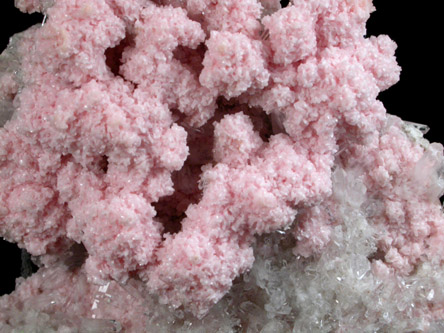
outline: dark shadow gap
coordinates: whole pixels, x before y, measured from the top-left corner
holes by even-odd
[[[376,251],[369,256],[368,255],[368,259],[371,263],[377,260],[379,260],[383,262],[385,262],[385,252],[378,248]]]
[[[255,131],[258,132],[261,138],[264,142],[268,142],[271,136],[281,133],[286,134],[282,123],[283,121],[279,115],[275,114],[267,114],[261,107],[250,107],[246,104],[241,104],[235,99],[228,100],[222,96],[217,99],[218,110],[215,117],[215,121],[219,121],[226,114],[233,114],[241,112],[250,117]]]
[[[69,249],[65,255],[64,256],[64,263],[68,268],[71,271],[75,271],[82,267],[88,256],[88,253],[86,249],[82,243],[78,244],[79,243],[74,243]]]
[[[99,163],[99,167],[101,171],[105,174],[108,172],[108,168],[109,164],[108,157],[107,155],[103,155],[100,160]]]
[[[157,212],[156,219],[164,225],[164,233],[174,234],[181,231],[181,222],[186,217],[185,213],[189,205],[198,203],[202,197],[202,192],[199,188],[198,183],[200,179],[202,166],[213,161],[213,154],[212,154],[214,130],[213,121],[209,121],[203,126],[199,128],[192,127],[186,124],[185,117],[179,110],[172,109],[173,118],[177,124],[183,127],[187,132],[187,144],[189,148],[189,154],[182,168],[178,171],[173,172],[172,177],[175,192],[172,195],[160,198],[159,202],[152,204]]]
[[[21,252],[21,276],[25,278],[29,277],[39,269],[39,267],[34,263],[30,254],[24,249],[22,249]]]
[[[15,282],[18,277],[28,277],[37,271],[38,267],[31,262],[30,256],[26,251],[19,248],[16,244],[9,242],[0,237],[0,264],[2,268],[2,282],[0,285],[0,295],[10,294],[11,292],[15,290]]]
[[[21,32],[36,24],[41,24],[44,18],[43,14],[39,13],[27,14],[21,12],[16,8],[14,6],[14,1],[2,1],[0,13],[0,26],[1,30],[0,39],[0,53],[5,49],[8,43],[11,36],[16,33]]]
[[[192,49],[188,47],[180,45],[173,51],[173,57],[190,70],[192,72],[196,74],[198,78],[203,68],[203,61],[207,48],[205,44],[201,42],[196,49]]]
[[[108,48],[105,52],[106,64],[112,73],[116,76],[121,76],[120,72],[120,68],[122,64],[122,55],[124,51],[127,47],[134,47],[135,44],[134,37],[132,34],[127,33],[124,39],[121,40],[119,44],[112,48]]]
[[[288,0],[282,0],[284,1],[280,1],[281,7],[284,8],[288,6],[290,1]]]
[[[183,166],[179,171],[173,172],[172,177],[174,185],[174,192],[172,195],[160,198],[158,202],[153,204],[156,211],[156,219],[164,225],[164,233],[174,234],[180,232],[182,225],[182,221],[186,216],[186,211],[190,204],[196,204],[202,199],[202,192],[198,185],[202,172],[201,167],[208,164],[214,164],[213,152],[214,140],[214,124],[220,122],[225,115],[235,114],[241,112],[250,117],[254,130],[258,133],[264,142],[268,142],[270,137],[282,132],[282,124],[277,124],[282,120],[276,119],[274,115],[268,115],[260,108],[251,108],[246,104],[242,104],[235,98],[228,100],[222,96],[217,99],[217,108],[214,116],[205,124],[198,128],[191,127],[186,122],[186,118],[183,113],[176,109],[172,109],[172,117],[175,123],[183,127],[187,132],[187,144],[189,148],[189,154]]]

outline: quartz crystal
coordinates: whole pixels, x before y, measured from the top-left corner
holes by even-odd
[[[277,0],[15,0],[15,4],[22,12],[42,12],[45,21],[13,36],[0,58],[0,235],[28,252],[39,269],[34,275],[18,278],[15,291],[0,298],[0,332],[281,332],[442,332],[444,317],[444,215],[439,199],[444,191],[443,147],[422,137],[429,127],[403,120],[387,113],[377,94],[398,82],[401,72],[395,58],[396,44],[386,35],[365,37],[367,20],[375,9],[371,0],[293,0],[284,9]]]

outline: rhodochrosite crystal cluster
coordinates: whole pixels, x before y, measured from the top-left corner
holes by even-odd
[[[387,114],[377,95],[397,82],[401,73],[394,56],[396,44],[386,36],[364,38],[366,22],[374,8],[370,0],[294,0],[285,9],[275,0],[16,0],[16,7],[25,12],[43,12],[45,21],[13,37],[0,59],[0,235],[29,252],[40,269],[29,278],[18,278],[15,292],[0,298],[0,331],[116,332],[372,332],[439,331],[444,314],[444,217],[439,199],[444,190],[442,145],[425,141],[421,127]]]

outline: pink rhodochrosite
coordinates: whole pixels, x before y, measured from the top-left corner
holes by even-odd
[[[0,236],[31,253],[40,270],[29,278],[18,278],[16,291],[0,298],[0,330],[36,330],[68,332],[110,331],[143,332],[328,332],[433,330],[444,317],[444,217],[439,199],[444,190],[442,145],[425,141],[418,126],[387,114],[377,95],[399,81],[400,69],[394,56],[396,44],[384,35],[364,39],[366,22],[374,9],[371,0],[294,0],[284,9],[276,0],[17,0],[15,5],[24,12],[43,12],[46,21],[14,36],[0,58]]]

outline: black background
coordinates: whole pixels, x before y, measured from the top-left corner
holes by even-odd
[[[442,35],[442,28],[438,27],[439,21],[439,9],[425,1],[423,6],[419,2],[400,0],[374,0],[373,3],[377,10],[372,15],[367,24],[367,36],[385,34],[389,35],[398,45],[396,54],[398,62],[402,68],[401,79],[399,83],[379,95],[388,112],[399,116],[406,120],[430,125],[431,131],[425,136],[431,141],[444,142],[444,131],[440,128],[441,123],[442,105],[441,99],[443,95],[441,51]],[[5,48],[11,35],[24,30],[34,24],[41,23],[43,19],[42,14],[23,14],[13,7],[13,0],[2,0],[0,6],[0,51]],[[0,275],[3,280],[0,284],[0,295],[11,291],[14,287],[14,278],[20,275],[20,250],[14,245],[0,239]]]

